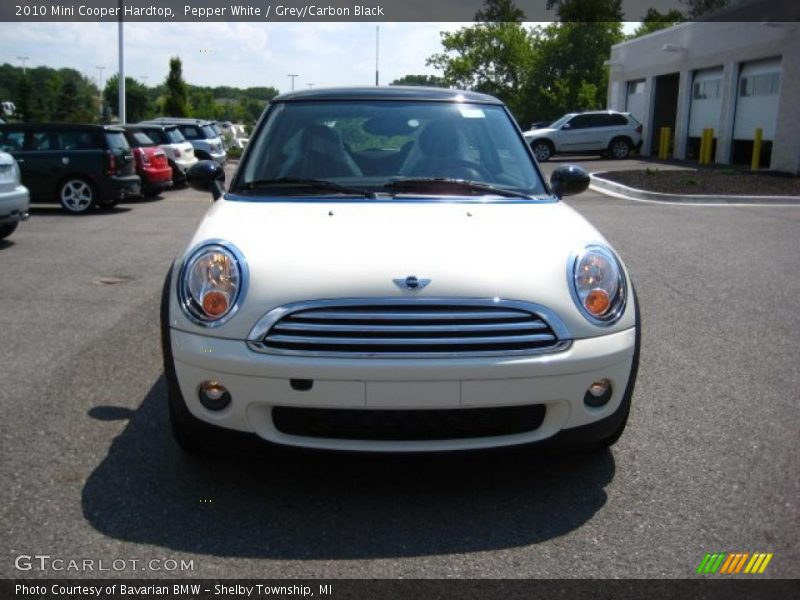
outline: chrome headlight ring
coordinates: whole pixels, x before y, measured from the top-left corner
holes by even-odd
[[[183,262],[179,274],[177,285],[178,300],[182,310],[188,319],[198,325],[209,328],[221,327],[234,316],[246,295],[249,281],[249,270],[244,256],[236,246],[224,240],[214,239],[204,241],[189,252]]]
[[[572,253],[567,264],[568,287],[573,300],[581,313],[590,323],[600,326],[609,326],[619,321],[625,311],[627,300],[627,280],[621,262],[616,255],[608,246],[600,244],[588,244],[581,250]],[[594,306],[595,312],[590,311],[590,306]],[[608,306],[601,311],[605,302]]]

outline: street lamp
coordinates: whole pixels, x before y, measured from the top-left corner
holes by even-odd
[[[17,56],[17,59],[21,61],[22,62],[23,74],[26,74],[26,64],[29,59],[29,56]]]
[[[98,86],[101,90],[102,93],[103,85],[103,71],[104,71],[106,67],[101,65],[98,65],[94,67],[98,72],[99,73],[98,78]]]
[[[294,91],[295,87],[295,78],[296,78],[300,75],[296,74],[287,74],[287,78],[288,76],[291,80],[291,90]]]

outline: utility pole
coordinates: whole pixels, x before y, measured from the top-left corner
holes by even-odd
[[[29,59],[29,56],[17,56],[17,59],[21,61],[23,70],[23,74],[26,74],[26,64]]]
[[[126,123],[126,97],[125,84],[124,61],[123,34],[123,24],[124,0],[119,0],[119,13],[118,38],[119,50],[118,48],[119,70],[118,93],[118,102],[119,106],[118,115],[121,126]]]
[[[376,25],[376,44],[375,57],[376,61],[375,80],[375,85],[379,87],[379,25]]]
[[[296,78],[300,75],[296,74],[287,74],[287,78],[288,76],[291,80],[291,90],[294,91],[295,87],[295,78]]]

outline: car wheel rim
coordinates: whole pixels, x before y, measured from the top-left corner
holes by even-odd
[[[91,205],[92,199],[92,191],[90,186],[85,182],[78,180],[71,180],[64,184],[61,190],[61,200],[63,205],[69,210],[75,212],[80,212],[84,211]]]
[[[547,160],[550,155],[549,147],[543,144],[535,146],[534,152],[535,156],[536,156],[537,160]]]
[[[623,142],[619,142],[614,145],[613,153],[615,157],[620,158],[625,158],[628,153],[628,149],[627,145]]]

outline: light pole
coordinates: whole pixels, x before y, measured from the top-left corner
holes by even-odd
[[[106,67],[101,65],[99,65],[95,66],[95,68],[98,72],[98,86],[100,89],[102,95],[103,85],[103,71],[104,71]]]
[[[296,78],[300,75],[296,74],[287,74],[287,78],[288,76],[291,80],[291,90],[294,91],[295,87],[295,78]]]
[[[126,122],[126,99],[125,84],[124,61],[123,36],[123,26],[124,0],[119,0],[119,12],[118,41],[119,47],[118,51],[119,69],[118,96],[118,102],[119,106],[118,115],[120,124],[124,125]]]
[[[375,85],[379,87],[379,25],[376,25],[376,43],[375,58],[376,62],[375,81]]]
[[[26,64],[29,59],[29,56],[17,56],[17,59],[21,61],[22,62],[23,74],[26,74]]]

